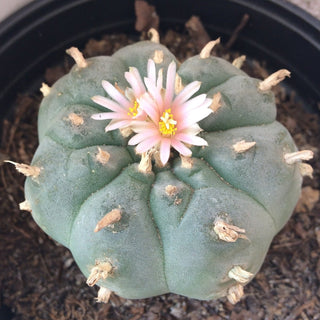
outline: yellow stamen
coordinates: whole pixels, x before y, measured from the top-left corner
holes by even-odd
[[[177,123],[178,122],[173,119],[173,116],[171,112],[171,109],[166,109],[163,113],[161,119],[160,117],[159,126],[160,133],[164,136],[168,137],[169,136],[175,135],[175,134],[177,130],[176,125]]]
[[[138,114],[140,105],[139,104],[136,99],[133,104],[133,107],[129,108],[129,110],[128,115],[132,117],[133,118],[137,116]]]

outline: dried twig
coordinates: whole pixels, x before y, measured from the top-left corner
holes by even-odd
[[[239,34],[244,28],[247,24],[249,20],[250,16],[248,14],[244,14],[239,24],[235,29],[232,34],[229,40],[228,41],[225,46],[225,50],[229,50],[238,38]]]

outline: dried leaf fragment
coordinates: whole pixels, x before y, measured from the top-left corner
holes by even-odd
[[[183,86],[181,77],[176,73],[175,82],[175,94],[177,95],[183,90],[184,86]]]
[[[273,87],[279,83],[284,80],[285,77],[290,77],[290,73],[291,74],[288,70],[284,69],[281,69],[276,72],[272,74],[264,80],[260,82],[259,86],[258,86],[260,90],[264,92],[269,90]]]
[[[86,281],[87,285],[92,286],[93,286],[101,279],[106,279],[111,273],[113,268],[110,262],[98,262],[91,270],[90,274]]]
[[[129,137],[133,132],[131,128],[129,127],[125,127],[123,128],[119,128],[119,130],[122,136],[125,138]]]
[[[78,48],[74,47],[72,47],[68,49],[67,48],[66,53],[69,55],[74,59],[76,63],[79,68],[85,68],[89,65],[88,64],[82,53],[80,52]]]
[[[148,36],[150,37],[150,41],[156,43],[160,43],[160,39],[159,34],[157,30],[153,28],[151,28],[148,32]]]
[[[256,142],[252,141],[253,142],[247,142],[244,140],[242,140],[236,143],[232,146],[235,152],[238,153],[243,153],[247,151],[256,145]]]
[[[103,287],[99,287],[101,288],[99,289],[97,299],[96,297],[97,302],[102,303],[108,303],[109,300],[111,295],[112,291],[107,288]]]
[[[30,212],[32,212],[31,205],[28,200],[26,200],[22,202],[19,205],[19,209],[22,210]]]
[[[234,266],[228,273],[228,277],[235,280],[240,283],[244,284],[251,280],[254,274],[245,270],[239,266]]]
[[[119,221],[120,221],[121,217],[121,210],[119,209],[113,209],[104,216],[97,224],[94,230],[94,232],[97,232],[106,227]]]
[[[48,96],[50,93],[51,89],[47,84],[43,82],[41,87],[40,90],[44,97]]]
[[[309,160],[313,158],[314,154],[311,150],[303,150],[301,151],[289,153],[284,154],[284,158],[286,163],[290,165],[304,160]]]
[[[191,157],[185,156],[184,156],[180,154],[181,162],[181,166],[182,168],[191,169],[193,166],[193,159]]]
[[[200,54],[200,58],[203,59],[209,58],[211,54],[211,52],[214,47],[215,46],[220,43],[220,38],[213,40],[207,43],[201,51]]]
[[[139,164],[138,168],[140,172],[145,173],[147,174],[152,172],[152,152],[147,152],[149,151],[142,153],[141,158],[141,160]]]
[[[246,230],[233,225],[231,225],[220,219],[215,222],[214,227],[214,232],[218,235],[219,239],[220,239],[227,242],[236,242],[238,238],[247,239],[249,239],[244,235],[245,231]]]
[[[153,61],[157,64],[159,64],[163,62],[163,60],[164,54],[162,50],[155,50],[153,58]]]
[[[239,69],[241,69],[242,66],[246,59],[246,56],[244,55],[242,55],[233,60],[232,65]]]
[[[307,176],[311,178],[312,180],[313,176],[313,170],[312,166],[306,163],[299,163],[299,169],[302,176]]]
[[[20,163],[18,163],[11,161],[7,160],[3,162],[6,162],[15,165],[16,170],[21,173],[27,177],[36,178],[40,175],[41,169],[38,167]]]
[[[228,289],[227,296],[228,301],[232,304],[234,304],[238,303],[243,296],[244,294],[243,286],[240,284],[236,284]]]
[[[214,113],[215,112],[222,106],[222,97],[220,92],[218,92],[213,95],[212,102],[210,107]]]

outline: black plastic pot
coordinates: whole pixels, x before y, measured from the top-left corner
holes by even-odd
[[[182,28],[191,15],[199,15],[213,39],[220,36],[224,42],[228,39],[244,14],[249,14],[251,20],[240,34],[233,49],[252,57],[266,61],[270,69],[286,68],[292,71],[292,78],[285,81],[299,93],[304,105],[316,111],[316,102],[320,100],[319,58],[320,54],[320,22],[295,6],[281,0],[161,0],[156,2],[157,11],[161,19],[161,29]],[[7,116],[14,105],[14,101],[18,93],[33,92],[39,90],[45,69],[61,61],[65,53],[65,49],[72,45],[81,46],[91,37],[98,37],[104,33],[125,32],[136,35],[134,31],[134,13],[133,0],[118,0],[110,5],[110,1],[96,0],[35,0],[0,24],[0,118]],[[0,319],[11,319],[11,311],[3,306],[0,310]]]
[[[191,15],[199,15],[213,39],[219,36],[226,42],[245,13],[250,14],[250,21],[239,36],[233,49],[238,50],[251,57],[266,60],[270,69],[286,68],[292,71],[292,79],[286,82],[299,92],[305,105],[310,107],[320,100],[320,79],[319,75],[320,39],[320,22],[302,10],[281,0],[212,0],[162,0],[156,2],[157,11],[161,18],[161,29],[174,28],[181,28]],[[38,90],[46,67],[54,64],[63,57],[66,48],[72,45],[82,46],[89,37],[97,37],[101,34],[115,32],[124,32],[135,34],[134,27],[134,0],[118,0],[110,5],[110,1],[88,0],[35,0],[0,24],[0,61],[1,65],[0,84],[0,117],[5,116],[12,107],[16,94]]]
[[[320,83],[319,68],[320,46],[320,22],[295,6],[280,0],[161,0],[156,2],[157,11],[161,19],[161,29],[182,28],[191,15],[199,15],[212,38],[220,36],[224,42],[228,39],[244,14],[249,14],[250,18],[249,23],[240,34],[233,49],[252,57],[266,61],[270,69],[286,68],[292,71],[292,78],[285,82],[299,92],[303,105],[316,111],[316,102],[320,100]],[[18,93],[33,92],[39,90],[45,68],[61,61],[65,53],[65,49],[72,45],[81,46],[91,37],[98,37],[104,33],[125,32],[136,35],[134,31],[134,13],[133,0],[118,0],[110,5],[110,1],[94,0],[35,0],[0,24],[0,118],[6,117],[14,105],[14,101]],[[1,319],[11,319],[11,311],[2,307],[0,311]]]

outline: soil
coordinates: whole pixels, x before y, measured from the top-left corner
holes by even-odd
[[[0,271],[0,319],[6,319],[5,314],[13,320],[32,319],[78,319],[128,319],[132,320],[143,319],[153,320],[160,319],[205,319],[209,320],[228,319],[236,320],[245,319],[277,319],[286,320],[303,319],[320,319],[320,218],[319,214],[320,208],[319,196],[320,182],[319,141],[319,117],[315,114],[307,113],[297,101],[294,92],[286,89],[279,85],[274,89],[278,108],[278,120],[286,126],[294,138],[299,149],[312,149],[316,155],[309,163],[314,167],[314,180],[308,177],[304,178],[302,196],[291,219],[285,227],[274,239],[262,268],[253,281],[245,287],[245,297],[236,305],[230,304],[225,298],[215,301],[200,301],[172,294],[141,300],[127,300],[112,294],[109,304],[95,303],[97,289],[88,287],[85,283],[86,280],[76,265],[69,250],[50,239],[34,222],[29,212],[19,210],[18,204],[24,200],[23,188],[24,177],[16,172],[11,165],[2,163],[6,159],[29,164],[38,145],[36,116],[42,97],[40,92],[18,96],[13,120],[4,120],[0,153]],[[179,34],[172,30],[161,36],[161,40],[181,61],[198,53],[197,43],[193,34],[186,31]],[[134,41],[123,34],[105,36],[98,40],[90,39],[83,51],[87,57],[102,54],[108,55]],[[73,62],[67,56],[61,65],[47,70],[45,74],[46,83],[50,85],[69,70]],[[266,78],[267,72],[264,64],[252,60],[245,64],[243,69],[251,75],[260,78]],[[227,51],[221,44],[214,53],[231,61],[240,54]]]

